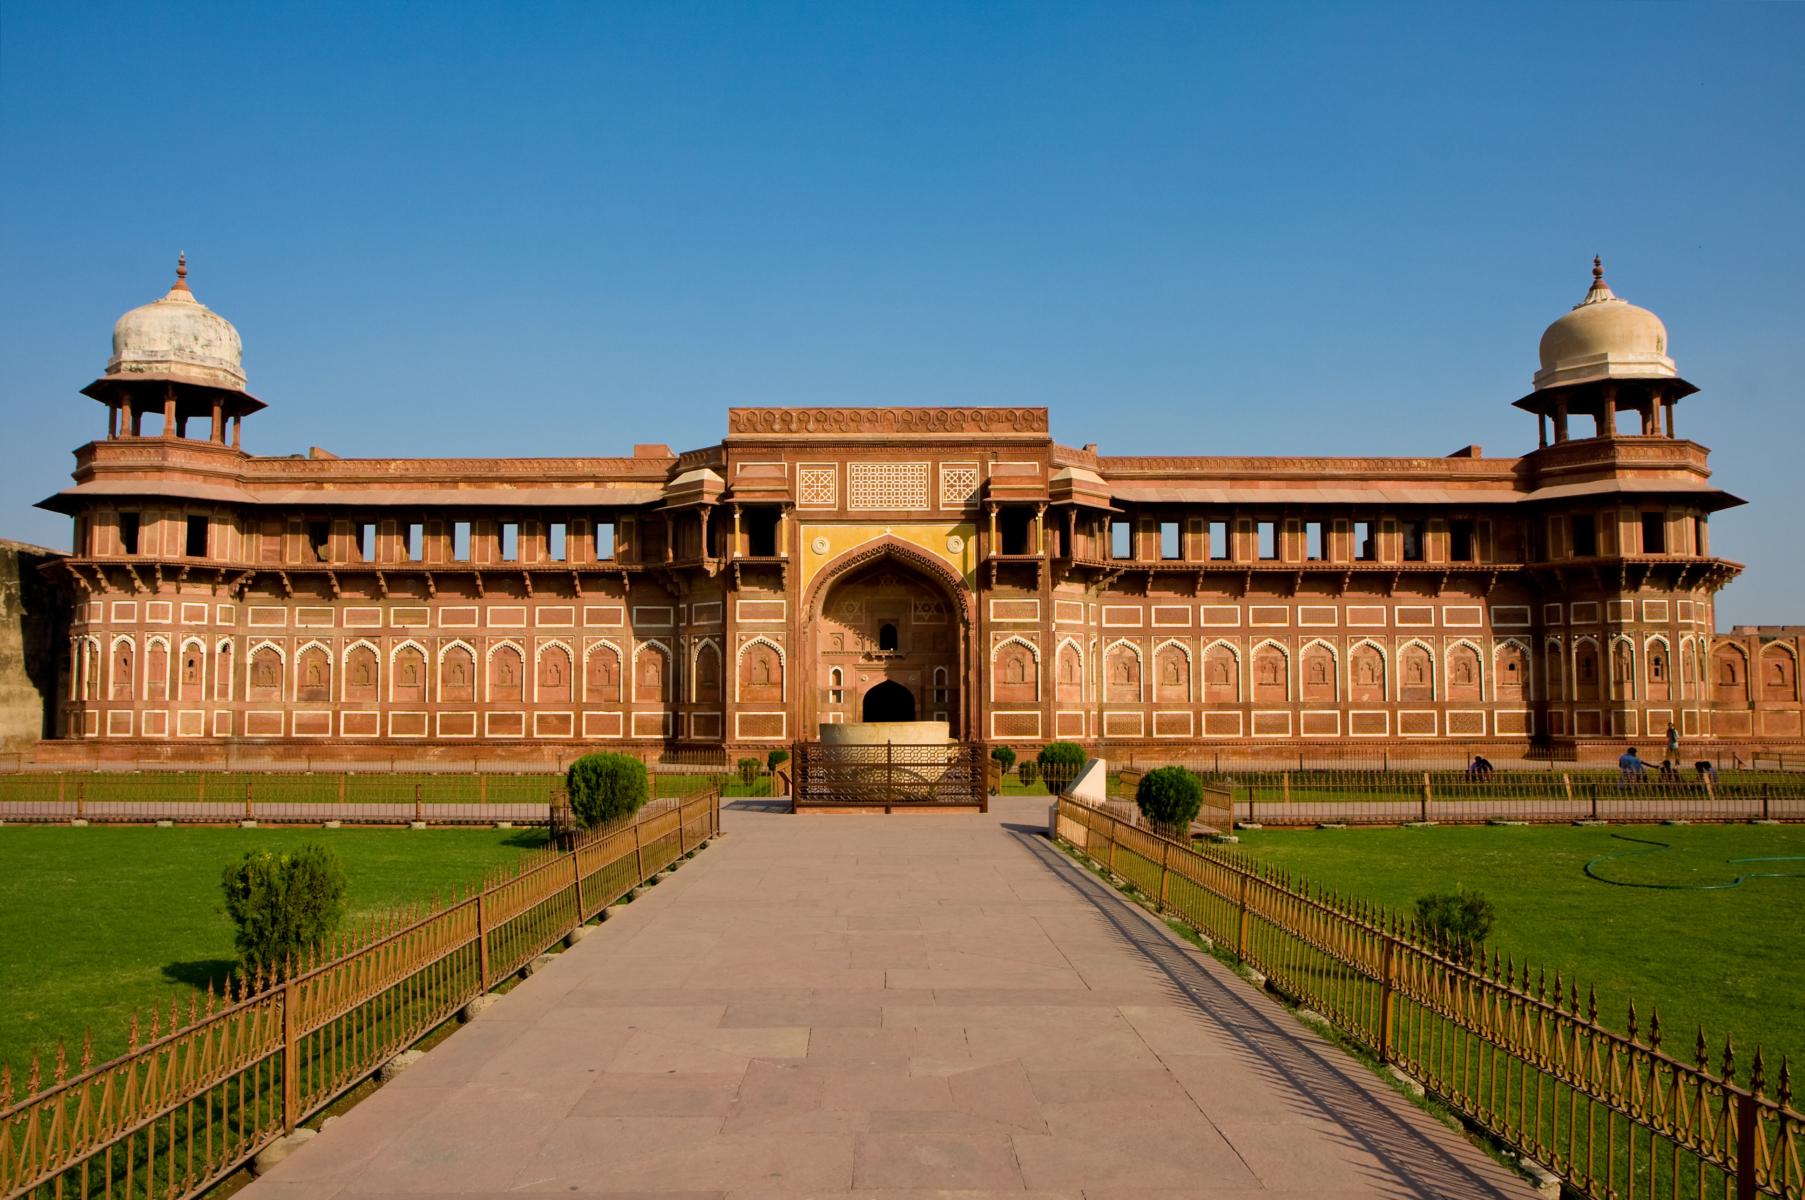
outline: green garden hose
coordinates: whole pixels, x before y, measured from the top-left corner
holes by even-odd
[[[1593,880],[1613,886],[1661,890],[1726,890],[1739,887],[1748,879],[1805,879],[1805,871],[1751,871],[1738,874],[1731,882],[1693,885],[1679,884],[1626,882],[1606,878],[1595,869],[1599,864],[1613,860],[1646,856],[1672,850],[1671,844],[1612,833],[1611,838],[1650,847],[1649,849],[1594,856],[1584,867],[1585,874]],[[1805,855],[1743,857],[1724,860],[1728,865],[1775,862],[1805,862]]]

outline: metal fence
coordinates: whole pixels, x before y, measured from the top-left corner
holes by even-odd
[[[719,832],[719,794],[711,791],[591,835],[569,852],[541,851],[491,876],[476,893],[429,909],[398,911],[324,956],[192,1001],[186,1013],[153,1014],[146,1028],[134,1016],[128,1053],[98,1066],[60,1051],[50,1065],[34,1060],[22,1082],[0,1068],[0,1196],[157,1198],[175,1200],[199,1194],[376,1071],[382,1064],[530,962],[581,923]]]
[[[975,742],[953,742],[931,745],[884,744],[878,745],[844,745],[806,741],[794,743],[789,764],[793,769],[791,791],[793,812],[809,808],[872,809],[971,808],[987,813],[993,767],[986,744]]]
[[[250,820],[262,824],[317,824],[327,820],[370,825],[398,824],[461,825],[498,823],[544,825],[565,781],[563,774],[185,771],[0,773],[0,823],[128,823],[227,824]],[[675,799],[717,789],[744,795],[770,794],[772,780],[762,771],[748,783],[722,761],[708,764],[655,764],[648,771],[653,796]]]
[[[1466,1118],[1562,1178],[1569,1189],[1588,1197],[1635,1200],[1640,1197],[1800,1197],[1805,1191],[1801,1154],[1805,1116],[1793,1108],[1789,1070],[1784,1063],[1773,1081],[1758,1049],[1740,1085],[1731,1045],[1714,1055],[1700,1030],[1689,1062],[1666,1052],[1658,1022],[1641,1032],[1632,1007],[1627,1034],[1600,1025],[1594,1000],[1573,981],[1549,980],[1495,961],[1469,963],[1394,916],[1358,902],[1332,898],[1226,850],[1171,841],[1064,796],[1057,803],[1057,835],[1265,976],[1274,989],[1317,1012],[1346,1037],[1407,1074]]]
[[[1592,820],[1614,823],[1653,823],[1669,820],[1716,822],[1760,820],[1805,821],[1805,774],[1729,773],[1714,778],[1690,772],[1665,781],[1652,769],[1635,778],[1617,771],[1509,772],[1479,774],[1468,771],[1375,772],[1330,770],[1200,773],[1207,785],[1229,790],[1237,823],[1275,825],[1528,822],[1553,823]],[[1117,769],[1112,762],[1109,787],[1111,799],[1132,799],[1140,768]]]

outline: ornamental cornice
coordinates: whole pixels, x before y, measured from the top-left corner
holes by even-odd
[[[831,408],[729,408],[729,434],[738,436],[781,435],[903,436],[936,434],[1045,435],[1049,429],[1047,408],[1005,407],[936,408],[932,407],[889,407],[881,408],[835,407]]]
[[[1096,459],[1098,471],[1108,478],[1151,477],[1176,478],[1362,478],[1383,477],[1448,478],[1512,480],[1521,460],[1513,458],[1291,457],[1251,456],[1100,456]]]

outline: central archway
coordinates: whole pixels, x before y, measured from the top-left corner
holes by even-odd
[[[868,723],[881,722],[910,722],[916,719],[915,696],[910,690],[894,680],[885,680],[868,689],[863,698],[861,708],[861,720]]]
[[[808,589],[804,609],[804,646],[815,677],[801,698],[798,728],[812,730],[817,723],[925,720],[946,721],[954,738],[966,736],[972,725],[969,706],[977,691],[969,683],[972,606],[970,590],[956,569],[913,544],[889,535],[848,552],[824,567]]]

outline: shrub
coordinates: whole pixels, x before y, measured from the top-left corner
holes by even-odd
[[[1190,826],[1201,808],[1203,796],[1201,780],[1191,772],[1178,766],[1162,766],[1142,775],[1136,790],[1136,802],[1140,812],[1155,829],[1171,836],[1188,839]]]
[[[1064,791],[1082,768],[1087,758],[1083,748],[1074,743],[1057,741],[1049,743],[1042,748],[1037,756],[1040,772],[1050,793],[1057,794]]]
[[[790,752],[784,749],[773,749],[767,754],[766,765],[767,771],[774,773],[781,764],[789,760]]]
[[[1017,768],[1017,775],[1023,787],[1032,787],[1039,777],[1038,767],[1034,760],[1023,760]]]
[[[628,755],[616,753],[598,753],[583,756],[571,764],[567,774],[567,787],[573,816],[584,828],[594,828],[633,814],[645,804],[649,795],[647,772],[643,763]]]
[[[1015,751],[1007,746],[996,746],[990,752],[990,757],[997,762],[1003,775],[1007,776],[1013,768],[1017,758]]]
[[[242,861],[223,870],[222,881],[226,912],[237,926],[236,947],[247,968],[273,967],[320,945],[337,930],[346,908],[346,879],[340,860],[332,851],[316,843],[309,843],[278,854],[267,850],[247,851]]]
[[[1421,897],[1416,901],[1416,919],[1432,943],[1460,962],[1470,962],[1477,953],[1493,927],[1495,916],[1494,908],[1481,893],[1461,891],[1453,894],[1432,894]]]
[[[757,759],[750,757],[746,757],[739,759],[736,765],[738,777],[743,785],[750,787],[759,776],[760,772],[760,764]]]

